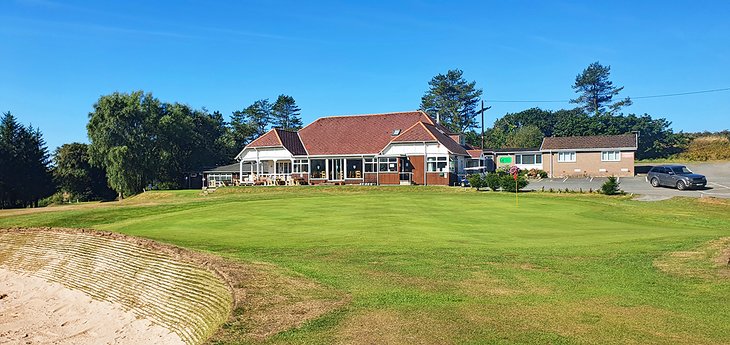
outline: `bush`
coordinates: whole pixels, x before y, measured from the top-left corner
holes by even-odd
[[[515,192],[515,188],[517,183],[518,189],[522,189],[526,187],[529,183],[523,176],[519,176],[516,183],[514,178],[510,175],[506,175],[499,178],[499,184],[502,190],[509,192]]]
[[[57,192],[52,195],[38,201],[38,207],[46,207],[52,205],[60,205],[65,203],[66,202],[66,198],[65,198],[63,193],[61,192]]]
[[[546,178],[548,174],[547,173],[546,171],[539,169],[530,169],[529,171],[525,170],[521,170],[521,172],[520,173],[525,175],[530,178]]]
[[[621,194],[622,192],[619,188],[619,183],[616,177],[614,176],[610,176],[606,182],[601,186],[600,193],[607,195],[612,195]]]
[[[475,188],[478,190],[486,186],[484,177],[480,174],[473,174],[468,176],[467,177],[467,178],[471,187]]]
[[[499,189],[500,185],[500,177],[498,173],[496,172],[491,172],[486,175],[484,179],[485,185],[487,187],[493,191],[497,191]]]
[[[689,146],[684,153],[679,154],[680,159],[696,161],[701,161],[726,160],[730,159],[730,141],[727,137],[719,136],[704,136],[696,138],[690,142]]]

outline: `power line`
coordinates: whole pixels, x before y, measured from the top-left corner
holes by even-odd
[[[696,91],[677,93],[667,94],[651,95],[645,96],[629,97],[632,99],[639,99],[658,98],[679,96],[695,94],[710,93],[715,92],[730,91],[730,88],[718,88],[720,89],[715,89]],[[571,100],[485,100],[486,102],[499,103],[569,103]]]

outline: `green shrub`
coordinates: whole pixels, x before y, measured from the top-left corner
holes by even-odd
[[[65,203],[66,201],[63,193],[61,192],[57,192],[52,195],[38,201],[38,207],[46,207],[50,205],[60,205]]]
[[[523,176],[518,176],[517,183],[515,181],[512,175],[506,175],[499,178],[500,184],[499,182],[500,188],[504,191],[511,192],[515,192],[515,188],[517,184],[518,189],[522,189],[526,187],[529,183]]]
[[[478,190],[481,188],[485,187],[486,185],[484,177],[480,174],[473,174],[468,176],[467,177],[467,178],[471,187],[475,188]]]
[[[530,178],[546,178],[548,174],[547,173],[546,171],[539,169],[531,169],[529,170],[521,170],[520,173],[521,175],[525,175]]]
[[[621,194],[622,192],[619,188],[619,183],[616,177],[614,176],[610,176],[606,182],[601,186],[600,193],[607,195],[612,195]]]
[[[487,187],[493,191],[497,191],[499,189],[500,185],[500,177],[498,173],[496,172],[490,172],[492,173],[487,173],[487,174],[484,179],[485,185]]]

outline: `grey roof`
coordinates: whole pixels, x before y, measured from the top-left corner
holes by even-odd
[[[620,148],[637,148],[637,134],[624,134],[622,135],[608,135],[586,136],[560,137],[544,137],[542,145],[542,150],[579,149]]]
[[[484,152],[503,153],[527,152],[540,152],[540,148],[502,148],[500,149],[485,149]]]
[[[203,173],[238,173],[240,168],[238,163],[234,163],[228,165],[220,166],[203,170]],[[244,172],[250,171],[251,167],[251,163],[244,163],[243,168]]]

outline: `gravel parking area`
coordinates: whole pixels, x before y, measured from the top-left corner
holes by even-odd
[[[708,196],[724,198],[730,198],[730,161],[720,163],[694,163],[686,164],[693,172],[705,175],[708,181],[706,188],[702,190],[690,190],[680,191],[676,189],[664,187],[654,188],[646,181],[644,174],[631,177],[619,178],[620,188],[628,193],[639,194],[643,196],[638,199],[650,201],[666,199],[675,196],[699,197]],[[567,189],[588,191],[590,189],[598,190],[607,178],[569,178],[567,179],[544,179],[537,181],[531,181],[527,188],[533,190],[548,189],[561,190]],[[642,171],[638,166],[637,170]],[[644,171],[649,170],[645,167]]]

